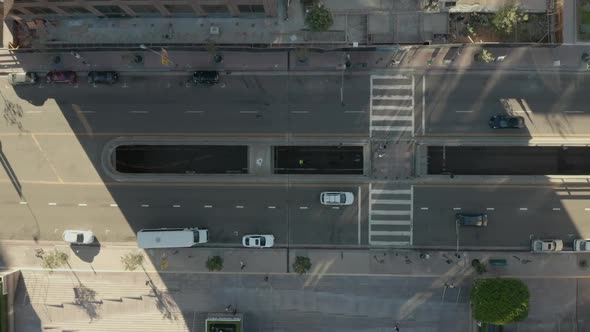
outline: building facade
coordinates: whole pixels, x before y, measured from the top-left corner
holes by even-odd
[[[3,5],[5,18],[12,18],[17,20],[37,18],[76,17],[90,16],[115,18],[132,17],[266,17],[273,17],[277,15],[277,0],[5,0]]]

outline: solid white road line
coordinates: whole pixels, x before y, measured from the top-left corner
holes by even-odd
[[[474,111],[455,111],[458,113],[471,113]]]

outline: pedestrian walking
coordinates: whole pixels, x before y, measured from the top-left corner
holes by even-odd
[[[234,308],[232,314],[235,315],[236,315],[237,312],[237,308]]]
[[[396,325],[394,325],[394,330],[397,331],[395,332],[400,331],[399,327]]]
[[[268,282],[269,280],[269,276],[265,276],[264,279],[265,282]]]
[[[229,312],[232,306],[231,304],[229,305],[225,308],[225,312]]]
[[[241,270],[243,270],[246,266],[246,264],[242,261],[240,261]]]

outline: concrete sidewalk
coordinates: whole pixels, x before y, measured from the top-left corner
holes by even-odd
[[[30,241],[1,241],[0,246],[4,268],[13,269],[41,270],[42,259],[36,256],[36,249],[43,249],[44,254],[56,249],[69,255],[69,266],[58,270],[63,271],[96,272],[124,272],[121,257],[129,253],[142,253],[146,257],[144,266],[145,272],[170,273],[209,273],[205,264],[208,257],[217,255],[223,258],[225,264],[221,273],[276,274],[294,273],[291,266],[297,256],[309,257],[313,265],[308,274],[310,278],[326,275],[364,275],[440,276],[459,280],[472,276],[475,272],[471,265],[471,261],[476,258],[483,262],[487,262],[491,259],[506,259],[508,266],[488,266],[487,276],[514,276],[524,278],[543,278],[588,277],[588,267],[580,267],[580,260],[590,261],[590,254],[569,252],[550,254],[534,254],[526,252],[460,252],[460,258],[456,257],[455,252],[433,251],[422,257],[420,252],[399,250],[337,249],[270,249],[258,250],[239,248],[189,248],[140,250],[134,244],[122,245],[107,244],[100,247],[91,246],[83,247],[69,247],[60,242],[45,242],[37,244]]]
[[[582,61],[582,54],[590,50],[585,46],[565,45],[554,47],[485,47],[498,60],[488,63],[473,60],[479,54],[485,46],[473,44],[458,46],[416,46],[401,48],[378,48],[372,51],[341,51],[317,52],[312,50],[238,51],[220,51],[216,52],[168,50],[170,64],[162,65],[160,55],[161,49],[143,50],[99,51],[78,51],[79,59],[69,52],[29,53],[0,50],[0,70],[5,72],[24,71],[72,70],[85,72],[92,70],[111,70],[135,72],[179,72],[197,70],[216,70],[228,72],[272,72],[276,73],[325,71],[332,72],[362,72],[392,70],[448,71],[484,70],[575,71],[588,72],[586,63]],[[213,54],[221,54],[223,58],[219,64],[214,61]],[[141,56],[142,62],[136,62],[136,56]]]

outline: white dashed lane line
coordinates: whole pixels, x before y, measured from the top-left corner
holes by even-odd
[[[276,209],[276,206],[268,206],[268,209]]]
[[[235,207],[239,209],[243,209],[245,207],[241,205],[236,205]]]
[[[308,209],[310,208],[306,206],[302,206],[300,207],[299,208],[299,209],[304,210]]]
[[[551,210],[555,211],[559,211],[562,209],[560,208],[554,208]]]
[[[140,206],[146,208],[150,206],[149,204],[143,204]]]
[[[85,203],[78,203],[77,205],[80,207],[85,207],[88,205]]]
[[[204,208],[213,208],[213,206],[211,205],[204,205]]]
[[[127,113],[136,114],[146,114],[150,112],[148,111],[130,111]]]
[[[429,208],[427,207],[422,207],[419,209],[424,210],[429,210]]]
[[[182,206],[178,204],[176,204],[171,206],[174,208],[179,208]]]
[[[112,203],[108,206],[113,207],[118,207],[118,205],[113,203]]]
[[[456,207],[452,209],[456,211],[461,210],[461,207]]]
[[[50,202],[47,204],[50,206],[56,206],[57,204],[58,203]]]
[[[493,208],[487,208],[485,209],[489,211],[493,211],[496,209],[492,207]]]
[[[521,207],[519,210],[523,211],[527,211],[529,209],[525,207]]]
[[[19,204],[22,205],[26,205],[29,204],[25,201],[20,201]]]

